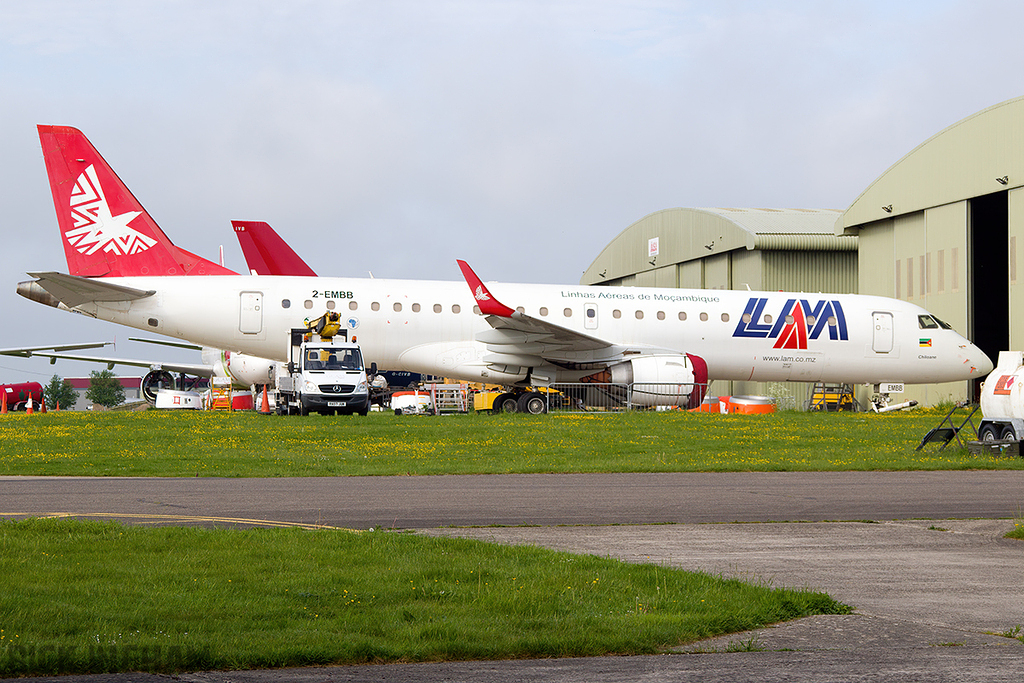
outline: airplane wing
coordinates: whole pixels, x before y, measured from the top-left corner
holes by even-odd
[[[130,301],[154,295],[156,290],[141,290],[107,282],[97,278],[88,278],[53,272],[27,273],[37,279],[34,283],[61,302],[69,308],[96,301]]]
[[[214,373],[214,367],[206,364],[193,364],[118,358],[101,357],[97,356],[42,352],[36,352],[31,355],[50,358],[53,364],[57,359],[90,362],[106,365],[108,370],[118,365],[146,368],[152,371],[161,370],[174,373],[185,373],[191,375],[203,377],[211,377]]]
[[[4,355],[26,357],[30,357],[34,355],[41,355],[36,352],[48,351],[59,352],[99,348],[113,344],[113,342],[91,342],[89,343],[82,343],[28,347],[16,347],[0,349],[0,355]]]
[[[501,357],[493,359],[485,356],[485,361],[515,365],[540,366],[543,361],[564,367],[581,367],[614,363],[632,354],[659,352],[678,353],[678,351],[639,345],[619,345],[557,325],[510,308],[497,300],[465,261],[458,260],[459,265],[481,312],[493,329],[478,334],[476,338],[487,345],[488,350]]]
[[[172,347],[193,350],[202,351],[204,347],[186,342],[145,338],[141,338],[129,337],[128,340]]]

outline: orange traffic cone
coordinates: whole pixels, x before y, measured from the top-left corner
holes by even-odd
[[[45,414],[47,413],[47,409],[45,401],[45,394],[42,398],[41,405],[41,413]]]
[[[30,395],[29,397],[26,406],[27,406],[26,410],[26,414],[29,415],[33,414],[33,401]]]
[[[60,408],[59,401],[56,401],[55,411],[59,412],[60,410]]]
[[[264,383],[263,388],[261,404],[260,413],[263,414],[270,414],[270,411],[268,398],[267,385]]]
[[[7,399],[7,395],[6,391],[2,391],[0,394],[2,394],[2,397],[0,397],[0,414],[7,414],[8,412]]]

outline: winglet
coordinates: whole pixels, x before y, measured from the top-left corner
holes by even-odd
[[[466,261],[456,260],[481,312],[485,315],[495,315],[501,317],[511,317],[515,311],[496,300],[472,269]]]

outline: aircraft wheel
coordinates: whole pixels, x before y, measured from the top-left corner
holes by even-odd
[[[979,431],[979,441],[988,442],[996,441],[999,437],[998,430],[998,425],[990,424],[984,424]]]
[[[499,396],[493,403],[493,412],[500,413],[514,413],[518,412],[518,405],[516,396],[510,392]]]
[[[1016,440],[1017,438],[1015,430],[1012,425],[1007,425],[1002,428],[1001,434],[1001,440]]]
[[[518,412],[535,415],[544,414],[547,408],[543,395],[538,392],[530,392],[520,396],[517,402],[517,408]]]

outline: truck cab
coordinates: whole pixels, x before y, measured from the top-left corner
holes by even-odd
[[[279,367],[276,380],[277,406],[278,413],[290,413],[294,411],[304,415],[313,412],[324,414],[367,414],[369,409],[369,393],[367,377],[360,348],[357,344],[333,339],[313,340],[311,334],[304,330],[294,330],[293,334],[291,360],[287,365]]]

